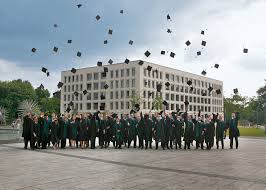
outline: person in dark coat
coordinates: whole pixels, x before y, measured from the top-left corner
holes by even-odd
[[[79,123],[78,123],[76,115],[73,115],[72,119],[70,123],[70,130],[71,128],[70,133],[70,139],[71,147],[74,148],[76,147],[77,131]]]
[[[131,116],[128,120],[129,124],[128,142],[128,147],[129,149],[132,141],[134,142],[134,148],[136,148],[137,131],[137,123],[138,123],[136,118],[132,115]]]
[[[183,139],[185,143],[184,149],[188,148],[189,149],[190,149],[190,145],[192,140],[193,140],[194,136],[193,128],[194,124],[193,124],[191,116],[186,116],[187,113],[186,112],[184,119],[184,139]]]
[[[230,122],[229,132],[230,144],[230,149],[233,149],[233,141],[235,138],[236,145],[236,149],[238,149],[238,138],[240,135],[238,127],[238,118],[237,118],[235,113],[232,113],[232,118]]]
[[[95,141],[97,134],[98,129],[98,125],[99,115],[98,117],[99,112],[96,112],[92,117],[90,128],[89,130],[90,130],[91,145],[91,149],[95,149],[96,145],[95,147]]]
[[[41,139],[42,149],[46,149],[47,147],[48,141],[49,143],[49,139],[50,123],[49,118],[44,116],[44,115],[43,111],[40,115],[40,118],[39,116],[38,121],[40,125],[40,131]]]
[[[111,141],[112,143],[113,141],[113,145],[115,148],[115,141],[113,137],[114,136],[114,132],[113,128],[114,124],[114,120],[110,114],[108,117],[107,115],[106,128],[106,136],[105,143],[105,147],[109,147]]]
[[[104,146],[104,141],[106,126],[106,120],[104,120],[103,114],[100,114],[100,116],[98,122],[98,130],[99,128],[98,132],[99,130],[98,134],[99,140],[99,144],[100,148],[103,148]]]
[[[79,139],[81,148],[85,148],[85,143],[87,139],[87,132],[88,134],[87,129],[87,121],[82,114],[80,119],[79,126]]]
[[[144,141],[143,143],[144,137],[144,119],[142,113],[139,114],[141,115],[136,118],[138,118],[138,122],[137,127],[138,134],[139,148],[143,149],[144,147]]]
[[[149,145],[149,148],[153,148],[152,147],[152,123],[150,119],[149,120],[149,116],[150,115],[146,114],[144,116],[144,124],[143,128],[144,127],[143,131],[145,144],[145,149],[147,149]]]
[[[34,117],[33,130],[33,142],[34,148],[40,148],[40,126],[38,122],[38,117],[36,116]]]
[[[115,136],[116,140],[116,144],[115,148],[117,148],[121,149],[121,148],[123,141],[122,125],[122,124],[117,116],[116,121],[116,122],[114,126],[116,131]]]
[[[221,141],[222,149],[224,149],[224,135],[225,127],[225,123],[222,116],[219,116],[219,120],[217,120],[216,131],[216,145],[218,150],[219,148],[219,141]]]
[[[53,121],[51,125],[51,141],[53,145],[53,148],[56,149],[58,148],[59,144],[59,138],[60,126],[58,120],[58,119],[59,118],[55,117],[54,116]]]
[[[165,117],[165,126],[164,128],[165,132],[166,148],[169,149],[169,144],[172,131],[172,122],[169,116],[166,114]]]
[[[33,122],[31,118],[32,116],[30,112],[23,118],[23,129],[22,136],[24,139],[24,149],[27,149],[28,145],[28,142],[30,142],[30,145],[32,149],[33,147],[32,137],[33,131]]]
[[[67,116],[63,116],[60,120],[59,122],[60,128],[60,141],[61,147],[63,150],[66,146],[66,139],[68,135],[67,136],[69,125],[69,121]]]
[[[156,149],[158,149],[158,145],[160,141],[161,142],[161,146],[163,149],[164,151],[166,144],[165,127],[166,123],[165,125],[166,121],[165,123],[165,118],[158,114],[157,116],[157,120],[154,125],[155,125],[155,137],[156,145]]]
[[[176,150],[177,148],[177,144],[180,150],[181,148],[182,150],[182,143],[181,145],[182,139],[181,141],[182,137],[182,121],[181,121],[179,116],[177,117],[173,111],[172,115],[173,119],[172,124],[173,130],[172,134],[173,132],[173,138],[175,145]]]

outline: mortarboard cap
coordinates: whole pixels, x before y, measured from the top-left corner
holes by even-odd
[[[103,95],[100,95],[101,100],[104,100],[105,98],[106,97],[102,94]]]
[[[168,28],[167,31],[167,33],[172,33],[172,30]]]
[[[98,61],[97,64],[98,67],[102,67],[102,62]]]
[[[59,26],[56,24],[52,25],[56,28]]]
[[[105,89],[108,89],[109,87],[108,83],[107,85],[106,83],[104,86]]]
[[[81,57],[81,52],[77,52],[77,56],[80,57]]]
[[[171,85],[169,84],[171,83],[167,82],[166,81],[165,86],[169,87]]]
[[[207,73],[204,69],[201,73],[204,77]]]
[[[74,93],[75,96],[78,96],[79,94],[76,90]]]
[[[248,53],[248,49],[246,48],[244,48],[243,51],[243,53]]]
[[[129,59],[125,59],[124,63],[129,64],[130,60]]]
[[[159,84],[156,86],[157,92],[161,92],[162,84]]]
[[[69,106],[73,106],[75,104],[71,101],[70,100]]]
[[[161,55],[165,55],[165,51],[162,50],[161,53]]]
[[[195,88],[191,86],[189,91],[192,92],[194,89]]]
[[[96,20],[100,20],[101,17],[98,15],[96,16]]]
[[[44,67],[43,66],[41,71],[45,73],[47,72],[47,68]]]
[[[174,58],[175,57],[175,53],[171,52],[170,55],[170,57]]]
[[[147,50],[145,53],[144,53],[146,57],[149,57],[151,53]]]
[[[234,94],[237,94],[238,93],[238,89],[236,88],[234,89],[233,90]]]
[[[101,111],[105,110],[105,105],[101,105],[100,108]]]
[[[163,105],[166,106],[168,105],[168,102],[167,101],[163,101]]]
[[[131,40],[129,42],[130,45],[133,45],[134,42]]]
[[[87,94],[87,90],[84,90],[83,93],[85,96]]]
[[[148,71],[151,71],[152,69],[151,65],[150,67],[149,65],[147,68]]]
[[[108,67],[104,67],[104,72],[107,73],[108,71]]]
[[[108,42],[108,40],[104,40],[104,44],[107,44]]]
[[[201,45],[204,46],[206,46],[206,41],[202,41]]]
[[[50,73],[48,72],[46,74],[48,78],[50,75]]]
[[[64,85],[62,82],[58,82],[57,87],[60,88]]]
[[[58,47],[54,47],[53,50],[54,52],[58,52]]]
[[[213,89],[214,88],[210,86],[208,89],[208,90],[210,93]]]
[[[108,32],[109,35],[112,35],[113,34],[113,30],[111,29],[109,29]]]
[[[83,4],[78,4],[77,6],[79,9],[82,5]]]
[[[197,54],[199,57],[201,55],[201,51],[198,51]]]
[[[169,14],[167,14],[167,20],[170,20],[171,18]]]
[[[68,40],[67,43],[71,44],[72,42],[72,40]]]
[[[120,10],[120,13],[123,14],[125,12],[122,10]]]
[[[188,80],[187,83],[189,86],[192,85],[192,81],[190,80]]]
[[[32,51],[34,53],[35,53],[37,49],[36,48],[32,48],[31,52]]]
[[[219,68],[219,64],[215,64],[214,67],[218,69]]]
[[[141,60],[137,63],[141,66],[144,64],[144,61]]]
[[[111,64],[113,63],[113,60],[111,59],[109,59],[108,63]]]
[[[185,45],[186,44],[188,46],[192,43],[190,41],[186,41]]]
[[[148,97],[150,97],[153,93],[153,92],[148,91]]]
[[[218,95],[221,94],[221,90],[219,89],[217,89],[216,92]]]
[[[205,33],[205,31],[203,29],[201,32],[201,35],[204,35]]]
[[[165,111],[161,111],[157,114],[162,115],[162,113]]]
[[[185,106],[189,105],[189,102],[187,100],[184,102]]]
[[[42,83],[39,87],[40,89],[44,89],[44,87]]]
[[[74,68],[72,68],[71,71],[74,75],[75,74],[77,70]]]
[[[71,108],[69,107],[67,107],[66,112],[68,112],[68,114],[71,110]]]
[[[207,96],[207,93],[202,91],[202,96]]]

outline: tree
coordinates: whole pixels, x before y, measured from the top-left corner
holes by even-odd
[[[40,110],[39,106],[36,101],[32,100],[26,100],[22,101],[19,105],[18,110],[18,115],[22,118],[28,114],[26,113],[30,113],[29,112],[35,115],[39,115],[40,114]]]
[[[60,113],[60,99],[54,97],[52,98],[42,98],[40,102],[40,106],[42,111],[48,114],[55,113]]]
[[[143,102],[143,98],[142,100],[141,93],[138,91],[137,91],[131,95],[131,100],[130,98],[131,105],[131,109],[133,109],[133,107],[137,104],[141,105]]]
[[[38,102],[39,102],[43,99],[46,98],[44,99],[48,99],[50,96],[50,94],[48,90],[43,88],[42,88],[39,87],[35,89],[36,98],[34,99]]]
[[[163,106],[163,98],[160,96],[156,95],[156,97],[154,98],[152,103],[153,109],[158,110],[156,111],[162,110]]]
[[[16,80],[10,81],[0,81],[0,104],[1,106],[6,108],[6,109],[9,114],[9,119],[12,119],[16,117],[16,114],[19,103],[20,103],[25,100],[29,99],[35,99],[35,92],[30,82],[26,81],[23,81],[20,79]]]

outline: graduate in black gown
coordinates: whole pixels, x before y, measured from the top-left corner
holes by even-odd
[[[33,122],[31,118],[32,116],[33,115],[29,112],[23,119],[23,129],[22,136],[24,139],[24,149],[27,149],[28,145],[28,142],[30,142],[30,145],[32,149],[33,147],[32,137],[33,131]]]
[[[56,117],[52,119],[54,120],[53,121],[51,127],[51,139],[53,146],[54,149],[57,149],[59,145],[59,140],[60,126],[58,120],[58,118]]]

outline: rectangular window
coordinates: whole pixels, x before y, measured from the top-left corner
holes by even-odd
[[[83,84],[80,84],[80,91],[83,91]]]
[[[98,93],[96,92],[94,93],[93,94],[94,100],[98,100]]]
[[[111,91],[110,94],[110,99],[113,99],[113,91]]]
[[[88,93],[87,96],[87,100],[91,100],[91,93]]]
[[[87,103],[87,110],[91,110],[91,103]]]
[[[92,87],[91,83],[87,83],[87,90],[91,90],[92,88]]]
[[[148,69],[144,68],[143,70],[144,74],[145,77],[146,75],[146,70]]]
[[[179,101],[179,95],[176,95],[176,101]]]
[[[66,95],[64,95],[64,101],[66,101]]]
[[[124,77],[124,69],[121,69],[121,77]]]
[[[94,90],[98,90],[99,86],[98,88],[98,83],[94,83],[93,86],[94,84]]]
[[[115,71],[116,77],[117,79],[119,76],[119,70],[117,70]]]
[[[130,96],[130,91],[127,90],[126,93],[126,98],[129,98]]]
[[[80,101],[84,100],[83,99],[83,94],[80,94]]]
[[[117,90],[115,93],[115,98],[118,99],[119,99],[119,92]]]
[[[169,80],[169,74],[165,74],[166,81],[167,80]]]
[[[171,101],[174,101],[174,94],[171,94]]]
[[[76,82],[79,82],[79,75],[76,75]]]
[[[136,69],[134,68],[132,68],[132,76],[135,76]]]
[[[130,69],[128,69],[130,68],[126,69],[126,76],[129,77],[130,75]]]
[[[126,81],[126,88],[130,87],[129,86],[129,82],[130,83],[129,79],[127,80]]]
[[[64,92],[66,92],[66,86],[64,86]]]
[[[124,91],[121,91],[120,94],[121,99],[125,98],[124,97]]]
[[[64,79],[64,83],[68,82],[67,81],[67,77],[65,75]]]
[[[115,77],[114,76],[114,71],[112,69],[111,74],[111,78]]]
[[[72,82],[75,82],[75,76],[72,76]]]
[[[113,89],[114,87],[114,82],[112,81],[110,81],[110,88]]]
[[[71,77],[69,75],[68,80],[69,84],[71,81]]]
[[[124,102],[120,102],[120,107],[123,111],[124,107]]]
[[[124,80],[121,80],[120,83],[121,88],[124,88]]]
[[[79,91],[79,86],[80,85],[76,84],[76,91]]]
[[[171,104],[171,110],[174,110],[174,105],[176,104]]]
[[[83,82],[83,75],[81,73],[80,77],[80,81]]]
[[[98,103],[94,103],[93,105],[93,109],[96,110],[98,110]]]
[[[87,75],[87,81],[91,81],[92,79],[92,75],[93,74],[89,73]]]
[[[81,102],[80,105],[80,110],[83,110],[83,107]]]
[[[101,82],[101,89],[104,89],[104,85],[105,87],[106,82]]]
[[[68,101],[70,101],[70,95],[68,95]]]
[[[110,109],[113,110],[113,102],[111,102],[110,105]]]
[[[75,86],[74,85],[71,86],[72,88],[73,93],[75,90]]]
[[[129,109],[130,107],[130,106],[129,102],[126,102],[126,109]]]
[[[98,80],[99,78],[99,73],[94,73],[94,80]]]
[[[135,79],[132,79],[132,87],[135,87]]]
[[[166,93],[165,95],[165,99],[168,100],[169,100],[169,93]]]
[[[119,103],[117,102],[115,102],[116,108],[117,111],[119,108]]]

